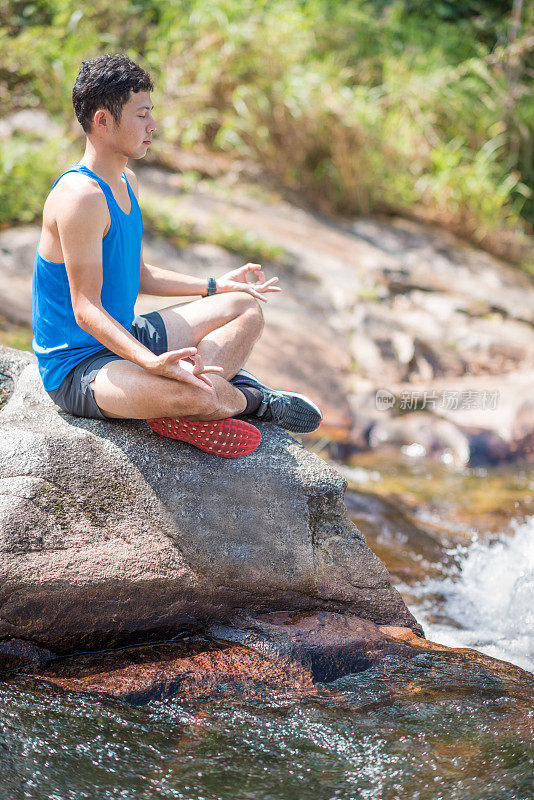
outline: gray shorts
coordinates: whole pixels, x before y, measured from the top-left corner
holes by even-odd
[[[102,349],[84,359],[69,372],[58,388],[47,392],[55,404],[68,413],[75,416],[104,420],[108,419],[99,408],[95,400],[90,384],[95,378],[101,367],[112,360],[126,360],[107,348]],[[130,332],[136,339],[157,355],[167,351],[167,336],[165,326],[161,315],[155,311],[147,314],[135,316]]]

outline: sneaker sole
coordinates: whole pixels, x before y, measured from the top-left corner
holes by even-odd
[[[236,458],[250,454],[258,447],[261,441],[261,433],[256,427],[246,422],[233,418],[211,421],[192,421],[179,418],[155,418],[146,420],[150,428],[155,432],[161,435],[188,443],[205,452],[224,458]]]
[[[322,413],[318,406],[311,400],[307,397],[295,392],[275,390],[278,394],[300,401],[288,409],[287,419],[283,420],[283,427],[287,430],[298,433],[311,433],[319,428],[323,419]],[[269,390],[269,387],[263,384],[250,373],[245,370],[240,370],[242,376],[247,379],[242,381],[241,385],[245,386],[252,385],[258,388]],[[234,384],[239,389],[240,382],[239,377]]]

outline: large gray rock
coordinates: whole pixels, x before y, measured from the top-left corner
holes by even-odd
[[[318,609],[348,611],[379,624],[406,626],[419,633],[423,632],[391,584],[386,569],[367,546],[361,533],[347,518],[343,501],[345,478],[282,431],[267,424],[260,425],[263,439],[259,449],[248,457],[232,460],[213,458],[188,445],[153,434],[143,420],[99,421],[73,417],[59,410],[44,391],[33,355],[0,347],[0,385],[5,391],[0,421],[0,639],[28,640],[58,652],[115,644],[145,636],[158,637],[183,629],[200,629],[213,620],[223,621],[240,609],[258,613],[276,610]]]

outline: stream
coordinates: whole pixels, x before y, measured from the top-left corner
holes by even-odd
[[[138,707],[104,697],[66,692],[22,674],[0,683],[0,785],[2,798],[38,800],[171,798],[190,800],[392,800],[525,800],[533,797],[532,697],[518,685],[512,698],[493,683],[482,689],[480,681],[447,673],[446,662],[427,651],[408,663],[390,655],[380,665],[317,687],[316,695],[301,697],[291,691],[268,690],[253,700],[229,684],[193,701],[175,698]],[[532,611],[534,607],[534,475],[524,466],[454,470],[450,466],[410,456],[365,453],[338,467],[349,481],[346,502],[349,513],[388,568],[395,585],[431,640],[455,647],[472,647],[533,672]]]

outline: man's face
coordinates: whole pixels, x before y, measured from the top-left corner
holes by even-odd
[[[148,91],[131,92],[129,101],[122,107],[122,115],[119,125],[111,124],[109,143],[122,154],[129,158],[138,159],[145,155],[152,140],[152,135],[156,128],[152,114],[153,106]]]

